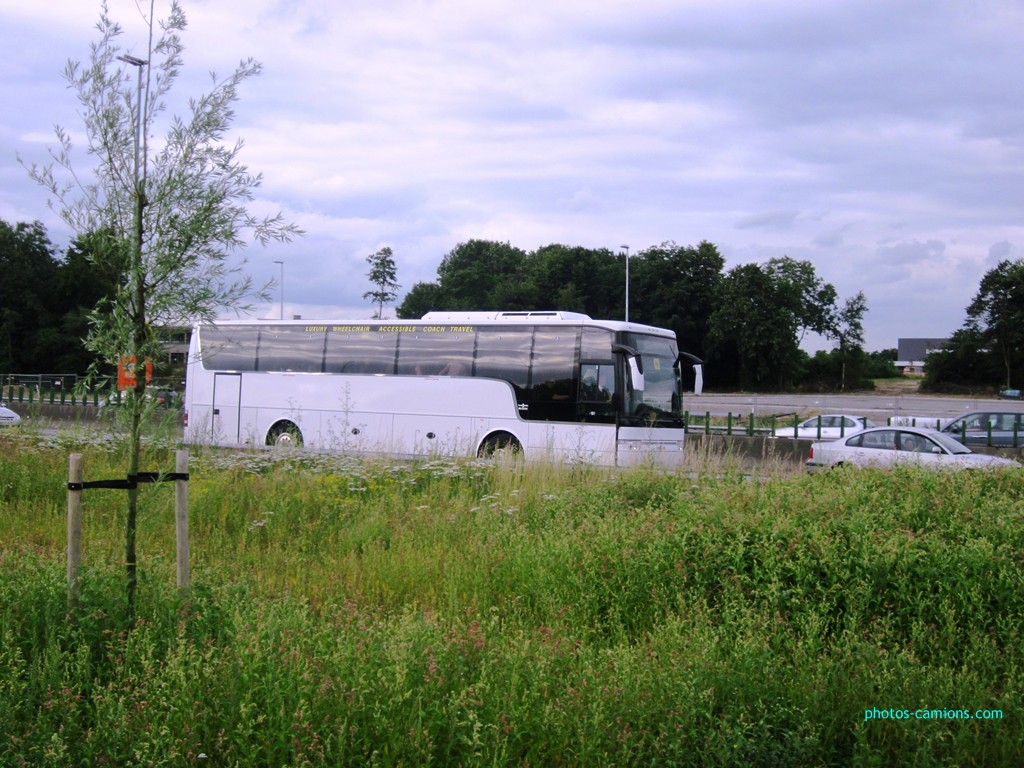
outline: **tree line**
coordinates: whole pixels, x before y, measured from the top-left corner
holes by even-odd
[[[867,352],[863,347],[862,321],[868,305],[862,292],[841,301],[835,287],[819,278],[811,263],[781,256],[761,264],[744,264],[726,271],[724,259],[714,244],[704,241],[693,247],[666,242],[630,255],[630,321],[674,329],[682,349],[705,360],[708,388],[720,389],[833,391],[871,388],[873,379],[895,376],[896,349]],[[42,224],[0,222],[0,373],[86,373],[96,358],[82,343],[89,330],[89,317],[118,287],[118,271],[94,256],[90,235],[77,237],[63,253],[52,244]],[[431,310],[566,310],[608,319],[625,317],[625,252],[553,244],[528,252],[506,243],[474,239],[457,246],[442,258],[435,281],[415,283],[397,307],[398,317],[416,318]],[[922,389],[935,392],[987,392],[1017,386],[1024,380],[1024,260],[1002,262],[984,276],[967,311],[967,320],[942,349],[929,355]],[[380,316],[384,303],[396,297],[394,256],[389,248],[368,258],[376,291],[368,292]],[[831,339],[833,349],[809,355],[799,347],[808,331]]]
[[[0,219],[0,374],[41,373],[67,373],[84,374],[95,360],[95,355],[86,349],[84,342],[89,330],[89,316],[106,297],[112,296],[118,285],[118,275],[91,257],[88,239],[76,239],[64,253],[59,255],[40,222],[12,224]]]
[[[811,263],[781,256],[762,264],[745,264],[725,272],[725,261],[716,246],[706,240],[693,247],[666,242],[629,256],[629,320],[675,330],[681,349],[706,361],[706,381],[710,387],[761,390],[799,389],[832,390],[870,387],[872,378],[895,375],[895,350],[868,353],[864,350],[862,321],[868,305],[862,292],[841,302],[834,286],[820,279]],[[502,242],[472,240],[454,247],[439,263],[437,281],[415,283],[396,310],[399,318],[415,318],[431,310],[573,310],[606,319],[623,319],[625,314],[626,252],[553,244],[528,252]],[[799,348],[804,336],[811,331],[834,341],[834,350],[810,356]]]
[[[799,388],[821,390],[871,387],[870,379],[894,374],[895,349],[867,354],[862,347],[861,321],[867,305],[861,293],[841,305],[834,287],[818,278],[811,263],[783,257],[724,271],[724,259],[712,243],[703,242],[694,247],[665,243],[630,256],[630,320],[674,329],[682,349],[705,360],[708,386],[768,390]],[[84,347],[91,315],[118,290],[120,272],[96,255],[98,236],[78,236],[64,253],[57,251],[40,222],[11,224],[0,220],[0,373],[83,373],[96,365],[95,355]],[[625,316],[625,253],[552,244],[529,253],[505,243],[473,239],[455,248],[441,259],[437,281],[416,283],[396,310],[401,318],[419,317],[429,310],[506,310],[561,309],[609,319]],[[394,255],[388,249],[368,257],[370,280],[378,289],[364,295],[375,302],[379,316],[384,302],[396,298]],[[809,330],[835,340],[835,350],[808,356],[798,345]]]

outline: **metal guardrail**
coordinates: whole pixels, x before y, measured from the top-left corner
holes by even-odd
[[[758,417],[751,413],[747,415],[729,413],[725,416],[713,416],[709,411],[702,415],[698,415],[685,412],[683,416],[684,426],[689,433],[696,433],[745,436],[786,436],[783,431],[788,427],[783,427],[780,435],[779,424],[780,419],[789,417],[772,416],[768,417]],[[794,415],[792,426],[794,433],[799,421]]]
[[[685,412],[684,417],[684,425],[688,433],[716,434],[730,436],[764,436],[799,439],[797,432],[800,422],[796,414],[775,415],[758,417],[751,413],[747,415],[729,413],[725,416],[713,416],[708,411],[702,416]],[[940,430],[945,424],[942,419],[936,419],[925,417],[890,417],[887,421],[888,426],[912,426]],[[990,423],[984,444],[987,447],[1009,447],[1018,448],[1024,445],[1024,438],[1018,426],[1014,427],[1012,442],[1008,446],[993,441],[993,430]],[[967,445],[967,431],[965,423],[961,435],[961,442]],[[821,440],[821,425],[819,420],[817,437],[805,438]],[[840,439],[845,436],[844,431],[841,427]]]
[[[121,404],[121,393],[116,391],[112,394],[108,391],[95,391],[91,393],[78,393],[60,388],[42,388],[20,384],[0,387],[0,401],[7,403],[15,403],[61,405],[101,406],[108,403],[115,404]]]
[[[126,396],[125,393],[115,388],[100,388],[87,393],[59,387],[44,388],[20,383],[0,386],[0,402],[7,404],[12,403],[32,405],[90,406],[95,407],[118,406],[122,405]],[[148,388],[159,399],[162,407],[174,408],[180,406],[181,396],[170,389],[162,389],[157,384]]]

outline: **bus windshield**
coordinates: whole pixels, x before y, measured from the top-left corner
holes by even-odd
[[[674,339],[658,336],[629,333],[624,335],[626,343],[638,351],[642,360],[644,379],[644,391],[631,391],[626,401],[624,417],[628,420],[634,419],[648,423],[653,422],[659,424],[680,422],[681,384],[677,366],[678,348]]]

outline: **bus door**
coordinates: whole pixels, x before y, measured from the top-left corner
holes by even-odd
[[[240,373],[215,373],[214,378],[213,401],[213,416],[212,431],[215,442],[221,443],[236,444],[240,443],[240,394],[242,377]]]

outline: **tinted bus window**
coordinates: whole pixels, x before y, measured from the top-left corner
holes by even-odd
[[[582,331],[581,352],[581,360],[600,362],[608,362],[613,359],[612,352],[613,333],[606,329],[590,327],[584,327]]]
[[[516,389],[518,394],[529,386],[529,370],[532,341],[532,328],[480,329],[477,333],[477,350],[474,375],[500,379],[510,382]]]
[[[531,365],[531,376],[530,383],[532,395],[531,400],[538,401],[554,400],[569,401],[573,394],[573,377],[576,361],[577,333],[575,329],[563,328],[559,329],[545,328],[536,328],[534,336]]]
[[[332,331],[328,333],[325,360],[325,372],[332,373],[394,374],[398,333],[383,333],[376,331]]]
[[[419,330],[415,332],[402,331],[399,335],[397,372],[401,375],[438,375],[469,376],[472,371],[475,333],[425,332]]]
[[[256,370],[265,371],[312,372],[318,373],[323,371],[325,332],[308,332],[305,328],[285,326],[281,327],[261,329]]]
[[[230,371],[255,371],[259,327],[230,327],[202,326],[200,330],[200,355],[203,368]]]

